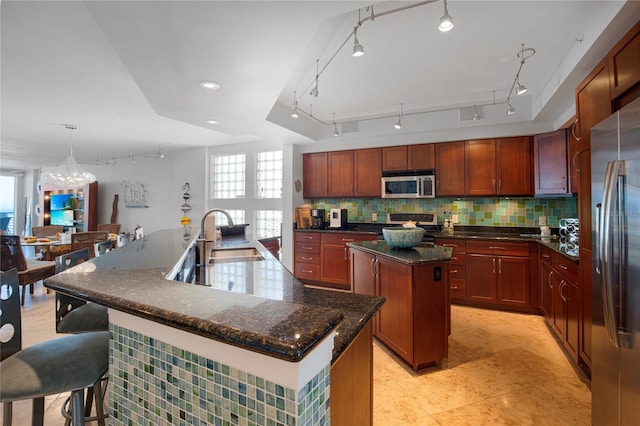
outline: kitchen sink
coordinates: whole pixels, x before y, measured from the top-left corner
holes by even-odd
[[[215,249],[211,250],[208,259],[208,263],[235,262],[252,262],[264,260],[263,257],[257,249],[253,248],[239,248],[237,249]]]

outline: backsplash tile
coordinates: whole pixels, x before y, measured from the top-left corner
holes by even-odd
[[[309,207],[329,210],[331,208],[343,208],[348,210],[348,222],[372,222],[372,213],[377,213],[377,223],[386,223],[386,214],[397,212],[417,213],[426,212],[436,212],[438,216],[438,223],[442,224],[445,212],[458,215],[458,224],[472,226],[491,226],[536,227],[540,225],[538,221],[541,216],[547,217],[547,225],[551,227],[558,227],[558,223],[561,218],[577,218],[577,202],[574,196],[564,198],[537,198],[515,199],[482,198],[468,199],[447,198],[425,199],[337,199],[307,200]]]

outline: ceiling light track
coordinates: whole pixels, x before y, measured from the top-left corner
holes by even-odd
[[[525,86],[520,83],[519,79],[520,73],[522,70],[526,60],[533,56],[537,52],[532,48],[524,48],[525,44],[523,42],[521,45],[521,50],[517,53],[517,57],[520,58],[520,64],[516,74],[507,98],[506,102],[508,106],[507,113],[508,115],[512,115],[516,112],[515,108],[510,104],[511,97],[515,88],[516,92],[516,95],[520,95],[524,94],[528,90]]]

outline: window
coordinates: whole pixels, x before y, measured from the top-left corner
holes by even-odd
[[[212,172],[212,181],[213,181],[211,198],[216,199],[222,199],[245,198],[245,154],[234,154],[230,155],[224,155],[214,156],[214,162]]]
[[[15,177],[11,176],[0,176],[0,229],[4,231],[7,234],[11,235],[15,234],[15,221],[13,221],[15,209]]]
[[[256,182],[257,186],[256,193],[256,198],[282,198],[283,163],[283,151],[271,151],[269,152],[262,152],[258,153],[256,168]]]
[[[233,210],[225,209],[229,214],[233,220],[234,224],[241,224],[245,223],[245,210]],[[228,225],[228,221],[227,217],[223,214],[219,213],[215,213],[216,215],[216,226],[224,226]]]
[[[264,238],[277,237],[281,236],[282,212],[281,210],[258,210],[256,213],[256,234],[258,238]]]

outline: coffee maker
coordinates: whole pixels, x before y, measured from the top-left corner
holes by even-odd
[[[345,229],[347,226],[347,209],[330,209],[330,220],[329,227],[337,229]]]
[[[312,229],[324,229],[326,225],[326,213],[325,209],[312,209],[311,211],[312,225],[311,224]]]

